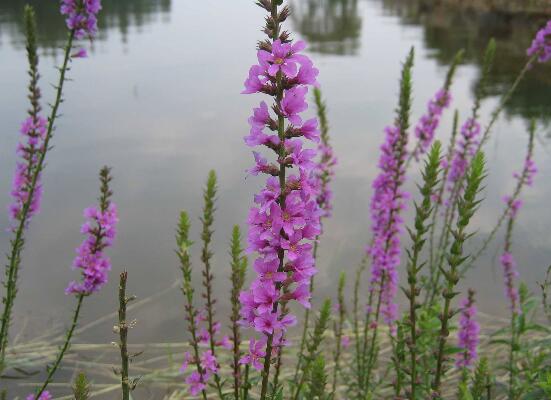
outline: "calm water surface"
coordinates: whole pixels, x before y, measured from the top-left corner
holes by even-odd
[[[18,327],[25,326],[28,338],[64,323],[63,314],[71,309],[73,300],[62,293],[68,281],[78,275],[69,269],[79,238],[82,209],[97,198],[97,171],[104,163],[113,167],[115,197],[120,209],[120,237],[111,254],[114,265],[111,283],[98,295],[86,300],[83,321],[88,324],[116,309],[116,274],[126,268],[130,271],[130,291],[142,299],[158,296],[134,313],[140,324],[132,333],[135,342],[183,340],[184,332],[182,299],[175,285],[180,276],[174,252],[174,229],[179,210],[186,209],[194,216],[193,234],[198,238],[201,189],[208,170],[214,167],[220,179],[214,258],[217,293],[227,293],[229,272],[227,246],[233,223],[243,225],[253,194],[261,182],[256,178],[245,179],[245,169],[252,164],[252,155],[241,139],[248,132],[247,117],[261,97],[239,95],[248,68],[255,60],[255,46],[264,13],[249,0],[191,2],[171,0],[104,0],[101,31],[89,58],[74,63],[54,141],[55,149],[49,154],[42,211],[32,224],[22,264],[20,291],[16,307]],[[497,37],[498,56],[489,96],[482,102],[485,121],[524,60],[524,51],[543,18],[479,13],[442,8],[428,9],[416,1],[366,0],[292,0],[294,13],[287,26],[311,43],[309,51],[321,71],[320,80],[329,106],[332,140],[340,163],[334,183],[335,207],[321,244],[317,298],[333,294],[339,271],[354,271],[369,237],[368,203],[384,126],[392,121],[401,62],[412,44],[416,48],[414,117],[420,116],[428,99],[442,85],[449,60],[459,48],[467,48],[466,63],[459,68],[453,88],[454,105],[465,117],[471,105],[473,87],[480,75],[481,54],[489,37]],[[523,278],[535,289],[551,259],[551,219],[549,209],[551,171],[548,121],[551,116],[551,70],[537,67],[519,90],[497,125],[486,148],[491,169],[483,208],[474,221],[482,238],[490,229],[502,209],[501,197],[513,188],[511,174],[521,166],[524,155],[527,118],[536,117],[539,123],[536,156],[540,171],[535,186],[524,193],[526,202],[515,235],[515,248]],[[0,4],[0,184],[0,210],[7,209],[19,123],[25,116],[27,79],[20,19],[24,0],[3,0]],[[42,83],[46,100],[53,94],[47,84],[56,80],[55,64],[60,62],[65,30],[52,2],[36,1],[39,21]],[[469,275],[467,284],[478,290],[482,312],[503,314],[501,276],[494,246]],[[77,340],[89,342],[112,341],[112,317],[86,330]],[[452,116],[448,111],[439,134],[447,139]],[[1,231],[0,249],[8,250],[9,235]],[[413,172],[407,186],[411,189],[419,175]],[[8,226],[6,212],[1,213],[0,226]],[[228,307],[222,301],[219,307],[224,312]]]

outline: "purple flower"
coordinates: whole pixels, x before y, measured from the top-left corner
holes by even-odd
[[[448,181],[451,185],[452,189],[456,182],[460,181],[464,176],[469,164],[469,159],[473,156],[476,149],[476,145],[478,144],[477,137],[480,133],[480,125],[474,118],[469,118],[464,124],[461,129],[461,137],[457,144],[452,157],[450,169],[448,176]]]
[[[294,81],[299,84],[308,85],[312,85],[317,86],[317,81],[316,79],[319,73],[319,70],[313,66],[313,62],[308,59],[302,59],[301,66],[296,77],[295,77]]]
[[[251,339],[249,343],[249,353],[242,357],[239,362],[242,364],[247,364],[252,365],[255,369],[259,371],[263,369],[263,364],[260,360],[265,357],[266,354],[264,350],[266,343],[264,340],[259,340]]]
[[[279,312],[274,313],[270,311],[262,314],[258,316],[254,319],[254,326],[257,332],[269,334],[273,334],[275,330],[279,329],[283,326],[279,320]]]
[[[417,159],[429,149],[434,139],[435,133],[440,121],[440,118],[445,108],[447,108],[451,101],[451,96],[449,92],[444,89],[440,89],[436,94],[433,99],[429,100],[427,113],[421,117],[415,129],[415,135],[418,140],[418,144],[413,155]]]
[[[82,226],[81,233],[87,236],[80,246],[76,249],[77,255],[74,260],[73,265],[75,269],[81,269],[83,278],[81,282],[71,282],[66,289],[66,293],[89,295],[98,291],[107,283],[108,277],[108,273],[111,268],[110,258],[105,255],[104,250],[112,245],[116,235],[116,228],[118,221],[116,205],[108,201],[104,209],[92,207],[85,209],[84,216],[87,220]]]
[[[284,282],[288,275],[284,272],[278,272],[279,264],[279,259],[275,257],[273,258],[259,258],[255,260],[254,265],[254,269],[258,275],[258,280],[263,283],[272,284],[279,282]]]
[[[196,396],[197,395],[206,388],[206,382],[208,378],[207,375],[202,376],[198,371],[193,371],[187,378],[185,382],[189,385],[189,391],[192,396]]]
[[[53,397],[50,393],[49,391],[43,391],[39,398],[36,400],[51,400]],[[36,394],[29,394],[26,398],[26,400],[35,400]]]
[[[87,52],[84,48],[80,48],[80,49],[76,51],[76,52],[71,55],[72,58],[86,58],[88,57],[88,53]]]
[[[266,78],[261,78],[264,72],[264,68],[259,65],[254,65],[250,68],[248,77],[244,83],[245,89],[240,93],[245,94],[249,94],[256,93],[262,91],[267,80]]]
[[[304,42],[299,41],[294,44],[288,43],[282,43],[281,40],[275,40],[272,44],[272,49],[271,53],[264,50],[258,50],[258,59],[261,65],[265,65],[270,76],[275,77],[280,70],[287,78],[294,78],[297,74],[297,63],[303,63],[306,59],[296,53],[304,49],[306,46]]]
[[[531,45],[527,51],[527,55],[530,57],[537,55],[537,58],[540,63],[544,63],[551,60],[551,19],[546,25],[538,31]]]
[[[253,298],[256,304],[256,308],[259,314],[264,314],[266,313],[271,314],[274,304],[279,298],[279,293],[275,287],[272,283],[259,283],[253,287]]]
[[[346,335],[343,335],[341,339],[341,346],[345,349],[346,349],[350,346],[351,342],[350,337]]]
[[[480,326],[476,320],[477,313],[477,309],[474,303],[474,291],[470,290],[469,293],[469,297],[462,300],[461,303],[458,339],[458,345],[463,351],[457,355],[456,365],[460,368],[472,366],[477,357],[477,349],[479,341]]]
[[[306,110],[308,107],[305,97],[308,91],[308,88],[304,86],[297,86],[285,91],[283,98],[281,102],[281,111],[284,116],[294,125],[299,125],[302,123],[302,119],[298,114]]]
[[[201,366],[204,371],[215,373],[218,371],[218,364],[215,356],[213,355],[211,350],[206,350],[201,356]]]
[[[61,14],[66,16],[66,22],[67,26],[70,30],[74,30],[75,39],[81,39],[88,36],[92,39],[97,33],[97,15],[101,9],[101,0],[61,0],[61,5],[60,10]]]
[[[181,366],[179,370],[181,373],[185,373],[189,365],[189,364],[192,360],[192,358],[189,352],[185,352],[187,353],[184,353],[184,359]]]

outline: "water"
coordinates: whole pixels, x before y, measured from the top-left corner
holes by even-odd
[[[141,298],[156,297],[133,313],[139,326],[131,332],[134,342],[182,340],[184,336],[183,301],[175,285],[180,276],[174,249],[174,231],[179,211],[186,208],[193,217],[193,236],[198,240],[201,190],[209,168],[215,168],[220,178],[214,250],[216,289],[223,299],[228,290],[229,259],[227,250],[232,224],[242,225],[260,179],[244,175],[253,158],[241,139],[248,132],[247,117],[261,97],[239,95],[248,68],[255,60],[255,47],[264,13],[247,0],[189,2],[165,0],[104,0],[100,38],[92,46],[90,58],[73,64],[58,127],[45,174],[45,194],[41,214],[33,220],[23,259],[19,291],[16,306],[17,328],[25,327],[23,338],[36,336],[48,329],[62,326],[74,301],[63,294],[67,281],[79,275],[69,269],[79,238],[82,210],[97,198],[97,172],[104,163],[113,167],[115,198],[121,212],[120,237],[111,253],[114,265],[111,282],[100,294],[86,299],[82,322],[91,323],[117,309],[116,275],[125,268],[129,270],[129,291]],[[333,185],[336,194],[333,218],[326,223],[326,232],[321,242],[317,298],[334,295],[337,274],[345,269],[351,278],[369,238],[368,203],[384,126],[392,122],[401,62],[412,44],[416,48],[414,117],[420,116],[429,97],[440,87],[453,54],[463,46],[467,51],[465,64],[460,67],[453,87],[454,103],[464,118],[470,110],[474,83],[479,79],[482,50],[492,35],[498,40],[498,55],[489,93],[482,106],[484,122],[497,103],[497,95],[506,89],[522,66],[525,49],[544,18],[458,10],[442,6],[437,9],[425,8],[422,1],[358,0],[292,0],[294,14],[286,26],[311,43],[310,54],[321,71],[320,80],[329,108],[332,142],[341,162]],[[502,209],[501,197],[513,189],[512,172],[520,168],[525,153],[527,118],[537,117],[538,134],[535,158],[540,168],[535,187],[525,190],[525,205],[516,229],[514,250],[518,258],[523,279],[535,290],[551,258],[551,223],[546,205],[551,194],[549,153],[551,69],[538,67],[532,71],[497,123],[486,149],[491,169],[485,194],[487,200],[474,222],[481,238],[489,231]],[[18,128],[27,108],[25,60],[20,18],[24,1],[4,0],[0,5],[0,118],[3,132],[0,138],[0,211],[8,206]],[[51,99],[52,91],[47,84],[56,80],[55,64],[60,62],[65,30],[53,4],[36,0],[39,22],[42,81],[45,99]],[[465,284],[478,290],[481,311],[503,315],[501,276],[494,246],[470,273]],[[115,339],[110,331],[115,318],[106,318],[81,334],[77,341],[99,343]],[[452,112],[447,112],[438,135],[448,138]],[[8,250],[9,234],[0,233],[0,249]],[[407,185],[413,191],[418,174],[413,171]],[[8,226],[7,213],[0,213],[0,226]],[[221,300],[219,310],[227,311],[227,304]]]

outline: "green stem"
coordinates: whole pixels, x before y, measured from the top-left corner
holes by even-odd
[[[248,400],[248,392],[250,384],[249,383],[249,374],[250,366],[247,364],[245,367],[244,381],[243,384],[243,400]]]
[[[19,220],[19,224],[15,232],[15,236],[11,243],[11,250],[8,258],[6,292],[0,330],[0,375],[5,366],[5,356],[14,301],[17,293],[17,286],[18,272],[21,259],[21,254],[24,244],[24,232],[28,222],[30,206],[32,202],[40,173],[44,167],[44,163],[46,155],[50,147],[49,142],[52,137],[54,125],[61,102],[66,73],[71,54],[75,31],[73,29],[69,34],[65,50],[63,63],[60,69],[60,75],[55,99],[49,119],[46,135],[44,141],[44,149],[39,154],[36,168],[33,174],[29,188],[27,200],[23,206]]]
[[[127,343],[128,333],[128,326],[126,316],[126,307],[127,303],[126,292],[127,272],[120,273],[119,296],[119,307],[118,316],[120,344],[119,343],[121,359],[121,376],[122,400],[129,400],[130,396],[129,367],[129,359]]]
[[[516,359],[516,350],[518,346],[518,337],[517,333],[516,324],[517,312],[513,310],[511,318],[511,342],[510,347],[508,364],[509,374],[509,382],[508,395],[509,400],[515,400],[516,398],[515,382],[516,374],[516,369],[515,365]]]
[[[35,400],[38,400],[43,393],[51,382],[65,354],[69,347],[72,337],[77,325],[82,305],[85,295],[80,293],[77,298],[77,306],[73,314],[72,322],[71,326],[67,332],[65,340],[62,346],[59,351],[56,359],[53,365],[48,370],[48,374],[44,382],[39,390],[35,396]]]

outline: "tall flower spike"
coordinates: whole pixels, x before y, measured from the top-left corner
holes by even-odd
[[[256,206],[252,207],[249,214],[248,251],[259,254],[254,263],[258,275],[248,290],[240,294],[242,323],[255,329],[262,339],[254,342],[250,355],[242,359],[255,367],[262,365],[263,377],[260,398],[266,399],[272,357],[278,355],[282,346],[286,345],[285,332],[297,320],[279,303],[295,301],[308,308],[310,295],[308,287],[309,279],[316,271],[312,254],[312,243],[320,232],[320,212],[317,202],[318,192],[316,188],[315,163],[316,151],[305,145],[319,136],[316,120],[303,121],[301,114],[308,106],[306,99],[309,85],[314,84],[318,73],[310,59],[300,52],[306,47],[304,42],[291,40],[289,34],[280,30],[281,26],[287,15],[286,7],[279,11],[279,1],[265,1],[257,3],[269,12],[264,31],[269,38],[261,42],[257,53],[258,63],[250,68],[243,93],[264,93],[272,97],[273,103],[270,108],[263,102],[254,110],[249,122],[251,129],[245,140],[250,147],[262,147],[273,152],[275,162],[270,162],[258,152],[254,152],[256,165],[250,172],[255,175],[268,174],[266,185],[255,198]],[[264,344],[266,349],[256,348]]]
[[[77,254],[73,263],[74,268],[81,270],[83,278],[81,282],[71,282],[66,289],[66,293],[89,295],[98,291],[108,282],[108,273],[111,269],[111,262],[109,258],[105,253],[105,249],[112,246],[116,236],[116,230],[118,222],[117,209],[115,204],[111,200],[112,192],[109,185],[112,179],[109,167],[104,167],[100,172],[101,189],[100,202],[99,207],[90,207],[84,210],[84,217],[88,220],[81,226],[81,233],[87,237],[76,250]]]
[[[491,39],[485,51],[481,78],[476,87],[475,99],[472,111],[471,117],[467,119],[460,129],[460,137],[456,144],[448,175],[448,180],[450,183],[450,189],[455,197],[458,195],[458,190],[454,190],[454,185],[461,185],[471,159],[480,150],[478,137],[481,132],[481,127],[478,121],[479,113],[481,102],[487,91],[487,84],[493,64],[495,56],[496,47],[495,40]]]
[[[12,186],[11,194],[13,201],[9,207],[9,211],[12,222],[11,230],[16,230],[18,223],[22,221],[26,227],[34,215],[39,211],[42,194],[41,174],[39,164],[39,155],[44,149],[44,142],[47,130],[47,119],[40,115],[41,109],[40,103],[41,93],[38,83],[40,76],[38,70],[39,57],[37,53],[35,12],[32,7],[28,6],[25,9],[25,26],[27,41],[26,46],[30,80],[28,88],[31,106],[28,112],[29,116],[25,119],[20,128],[21,140],[16,151],[19,158],[16,164],[16,168]],[[29,202],[27,213],[23,216],[23,209]],[[37,177],[33,187],[33,180],[35,173]]]
[[[403,68],[400,93],[400,102],[395,124],[385,128],[385,140],[381,148],[381,155],[378,162],[379,174],[372,184],[374,191],[371,199],[370,210],[372,223],[373,243],[367,250],[372,259],[370,292],[379,291],[382,307],[382,312],[385,322],[391,324],[396,320],[397,306],[394,301],[397,289],[398,277],[397,267],[400,263],[400,236],[403,221],[400,215],[405,207],[405,200],[409,195],[401,189],[405,178],[405,163],[407,155],[407,148],[409,121],[409,114],[411,106],[411,71],[413,64],[414,52],[412,48]]]
[[[474,297],[475,293],[473,290],[469,290],[468,297],[462,300],[460,306],[460,314],[458,338],[458,347],[463,351],[457,354],[456,366],[460,368],[467,368],[472,366],[476,360],[478,355],[477,351],[479,342],[480,326],[476,319],[477,315],[477,309]]]
[[[434,139],[436,130],[440,123],[440,119],[445,109],[449,107],[452,99],[450,89],[456,69],[463,57],[463,50],[460,50],[456,55],[448,71],[444,85],[440,88],[429,102],[427,108],[427,112],[420,119],[415,128],[415,135],[418,141],[412,155],[418,162],[420,155],[427,152],[431,145]]]

